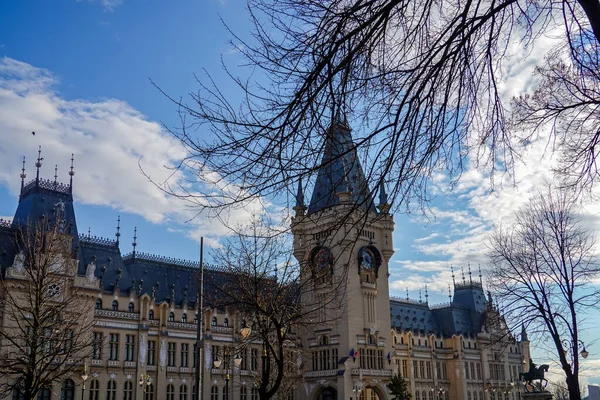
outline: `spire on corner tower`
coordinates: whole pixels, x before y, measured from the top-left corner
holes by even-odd
[[[117,248],[119,245],[119,240],[121,235],[120,232],[120,216],[119,214],[118,218],[116,230],[115,236],[116,238],[116,242]]]
[[[454,269],[453,271],[453,267],[451,264],[451,270],[453,285],[456,286],[455,278]]]
[[[70,178],[69,189],[70,193],[72,193],[73,183],[73,177],[75,173],[74,170],[74,154],[72,153],[71,161],[71,165],[69,173]]]
[[[133,246],[133,256],[134,258],[136,253],[137,239],[137,227],[134,227],[134,234],[132,246]]]
[[[38,156],[37,160],[35,164],[36,168],[36,185],[39,184],[39,174],[42,163],[43,158],[41,156],[41,146],[39,146],[38,151]]]
[[[524,323],[522,323],[521,339],[521,343],[522,342],[528,341],[528,338]]]
[[[385,205],[388,203],[388,196],[385,190],[385,185],[383,179],[380,181],[379,188],[379,204],[380,206]]]
[[[25,156],[23,156],[22,165],[22,171],[20,175],[21,181],[21,188],[22,190],[24,186],[24,182],[26,177],[25,168],[25,164],[26,160]]]
[[[304,200],[304,196],[302,184],[302,177],[299,177],[297,190],[296,197],[296,203],[293,208],[294,212],[295,210],[297,215],[304,215],[306,208]]]

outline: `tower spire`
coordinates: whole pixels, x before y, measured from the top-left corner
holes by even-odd
[[[456,286],[455,278],[454,269],[453,271],[453,267],[451,264],[451,269],[452,277],[453,285]]]
[[[73,183],[73,177],[75,173],[74,170],[74,154],[72,153],[70,170],[69,173],[70,179],[69,188],[69,192],[72,193]]]
[[[26,160],[25,156],[23,156],[22,163],[22,171],[20,175],[21,181],[21,188],[22,190],[24,186],[24,182],[26,177],[25,168],[25,164]]]
[[[303,189],[302,184],[302,178],[300,175],[298,182],[298,184],[296,196],[296,203],[293,209],[296,213],[298,215],[303,215],[306,210],[306,206],[305,206]]]
[[[483,288],[482,277],[481,268],[480,263],[478,267],[479,269],[479,275],[480,283],[482,286]]]
[[[43,158],[41,156],[41,144],[38,149],[38,156],[37,160],[35,164],[36,168],[36,187],[39,183],[39,174],[42,163]]]
[[[469,280],[470,284],[474,283],[472,281],[472,273],[470,265],[470,262],[468,262],[468,270]]]
[[[425,301],[427,305],[428,303],[428,287],[426,283],[425,285]]]
[[[133,246],[133,256],[134,258],[136,253],[137,239],[137,227],[134,227],[134,234],[132,246]]]
[[[466,284],[464,269],[464,268],[461,264],[461,272],[463,284]]]
[[[57,164],[55,164],[55,168],[54,181],[54,187],[56,188],[58,182],[57,181],[58,176],[57,173]]]
[[[452,302],[451,289],[450,284],[448,284],[448,295],[450,302]]]
[[[383,179],[384,178],[382,178],[379,184],[379,205],[386,205],[388,202],[388,196],[385,190],[385,185]]]
[[[118,215],[118,219],[117,224],[115,236],[116,236],[116,242],[117,248],[119,245],[119,240],[121,235],[120,232],[120,215]]]

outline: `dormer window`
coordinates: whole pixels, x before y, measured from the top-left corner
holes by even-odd
[[[173,322],[175,321],[175,317],[174,312],[170,312],[169,314],[169,318],[168,320],[169,322]]]
[[[187,314],[185,313],[183,313],[181,318],[181,322],[183,323],[187,323]]]
[[[217,318],[216,316],[212,318],[211,322],[211,326],[217,326]]]
[[[229,325],[229,323],[228,318],[225,318],[224,321],[223,325],[225,326],[223,327],[228,327]]]
[[[148,319],[150,320],[154,320],[154,314],[153,310],[150,310],[148,313]]]
[[[132,302],[130,302],[128,306],[128,312],[132,312],[130,313],[134,312],[134,303]]]
[[[102,309],[102,301],[101,299],[97,299],[95,305],[95,309]]]
[[[118,303],[115,299],[112,303],[112,310],[114,311],[118,311]]]

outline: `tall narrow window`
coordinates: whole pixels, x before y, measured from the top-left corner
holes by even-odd
[[[118,303],[115,299],[112,303],[112,310],[114,311],[118,311]]]
[[[154,388],[153,384],[149,384],[146,389],[145,396],[145,400],[154,400]]]
[[[134,311],[134,303],[132,302],[130,302],[128,306],[128,312],[133,313]]]
[[[102,301],[101,299],[97,299],[95,303],[95,309],[102,309]]]
[[[110,334],[109,335],[109,352],[108,359],[111,360],[118,360],[119,346],[119,334],[117,333],[112,333]]]
[[[116,400],[116,382],[113,380],[109,380],[107,386],[107,395],[106,399],[109,400]]]
[[[247,390],[245,386],[242,386],[240,389],[240,400],[248,400],[247,397]]]
[[[183,323],[187,323],[187,313],[183,313],[181,318],[181,322]]]
[[[128,380],[124,382],[124,385],[123,400],[133,400],[133,385],[132,381]]]
[[[223,327],[228,327],[229,325],[229,323],[228,318],[225,318],[224,321],[223,325],[225,326]]]
[[[186,343],[182,343],[180,346],[180,359],[181,367],[188,367],[188,351],[189,345]]]
[[[75,386],[74,381],[70,379],[66,379],[62,384],[61,391],[61,400],[73,400],[74,398],[74,392]]]
[[[154,320],[154,314],[153,310],[149,310],[148,315],[148,319],[150,320]]]
[[[169,342],[168,345],[168,364],[166,365],[173,367],[175,366],[175,359],[176,347],[176,343],[172,342]]]
[[[217,318],[216,316],[212,318],[211,322],[211,326],[216,326],[217,324]]]
[[[175,400],[174,385],[170,384],[167,385],[166,394],[166,400]]]
[[[150,366],[154,366],[155,364],[155,355],[156,345],[156,341],[148,341],[148,365]]]
[[[93,332],[92,355],[92,359],[98,360],[102,359],[103,336],[102,332]]]
[[[187,394],[188,394],[187,385],[181,385],[180,388],[179,396],[179,400],[188,400],[187,397],[188,397]]]
[[[168,321],[170,322],[174,322],[175,320],[175,316],[174,312],[170,312],[169,314]]]
[[[211,400],[219,400],[218,397],[218,386],[214,385],[211,389]]]
[[[92,380],[90,384],[89,391],[89,400],[98,400],[99,398],[99,381],[97,380]]]
[[[126,335],[126,349],[125,360],[128,361],[134,361],[134,344],[135,336],[133,335]]]

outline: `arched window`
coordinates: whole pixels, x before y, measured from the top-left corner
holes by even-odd
[[[211,326],[216,326],[217,324],[217,318],[216,316],[212,318],[211,322]]]
[[[92,380],[90,384],[89,391],[89,400],[98,400],[99,398],[99,381],[97,380]]]
[[[247,390],[245,386],[242,386],[240,389],[240,400],[247,400]]]
[[[181,318],[181,322],[183,323],[187,323],[187,314],[185,313],[183,313]]]
[[[166,400],[174,400],[174,387],[172,384],[168,384],[166,390]]]
[[[194,324],[198,324],[198,315],[199,314],[195,313],[194,318]]]
[[[116,382],[113,380],[109,380],[107,384],[107,395],[106,399],[109,400],[116,400]]]
[[[485,392],[481,391],[479,393],[479,398],[480,400],[484,400],[484,393]]]
[[[37,400],[51,400],[51,390],[47,388],[45,388],[40,391],[38,395]]]
[[[134,303],[132,302],[130,302],[128,306],[128,312],[134,312]]]
[[[132,381],[128,380],[126,382],[125,380],[124,387],[123,400],[133,400],[133,385]]]
[[[257,388],[253,387],[251,390],[251,400],[258,400],[258,393]]]
[[[393,344],[396,345],[397,343],[397,338],[395,335],[393,338]]]
[[[154,314],[153,310],[149,310],[148,315],[148,319],[150,320],[154,320]]]
[[[102,301],[101,299],[97,299],[95,305],[95,309],[102,309]]]
[[[228,400],[229,395],[228,391],[228,387],[226,386],[224,386],[223,389],[222,394],[223,392],[222,396],[222,400]]]
[[[415,393],[415,400],[421,400],[420,396],[420,392],[417,390]]]
[[[67,379],[62,382],[61,391],[61,395],[60,399],[63,400],[73,400],[74,398],[74,390],[75,386],[74,381],[70,379]]]
[[[470,391],[467,391],[467,400],[472,400],[471,393]]]
[[[168,321],[170,322],[174,322],[175,321],[175,317],[174,312],[170,312],[169,315]]]
[[[225,318],[224,321],[224,327],[228,327],[229,325],[229,323],[228,318]]]
[[[404,339],[402,336],[400,339],[400,343],[403,344],[404,344]]]
[[[145,394],[145,400],[154,400],[154,388],[152,383],[148,385],[147,386]]]
[[[427,399],[427,393],[424,389],[424,391],[422,391],[422,399],[425,400]]]
[[[329,343],[328,337],[325,335],[324,335],[320,337],[320,343],[318,344],[323,345],[328,345]]]
[[[181,385],[180,387],[179,396],[179,400],[187,400],[188,396],[188,394],[187,385]]]
[[[218,397],[218,393],[219,391],[217,386],[215,384],[211,389],[211,400],[219,400]]]
[[[118,309],[118,303],[115,299],[112,303],[112,309],[113,311],[117,311]]]
[[[429,400],[434,400],[434,391],[430,391],[429,394]]]

